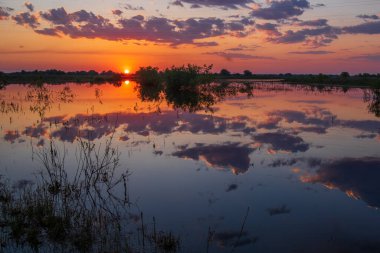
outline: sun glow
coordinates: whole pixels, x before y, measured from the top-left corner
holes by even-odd
[[[131,81],[127,80],[123,82],[125,83],[124,84],[127,86],[131,83],[129,82]]]
[[[124,72],[124,74],[129,74],[130,72],[130,70],[129,69],[125,69]]]

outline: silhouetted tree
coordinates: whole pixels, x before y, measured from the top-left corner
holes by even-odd
[[[350,76],[349,72],[342,72],[340,75],[340,77],[344,79],[348,79]]]
[[[231,72],[226,69],[222,69],[220,72],[220,75],[225,76],[230,76],[231,74]]]
[[[244,70],[243,74],[244,74],[245,77],[251,77],[252,76],[252,72],[249,70]]]
[[[99,73],[94,70],[89,70],[87,73],[90,75],[99,75],[97,74]]]

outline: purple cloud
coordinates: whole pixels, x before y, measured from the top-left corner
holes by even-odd
[[[9,12],[13,10],[13,9],[5,7],[0,7],[0,20],[3,20],[8,19],[9,15],[10,16]]]
[[[273,36],[280,36],[281,34],[278,29],[279,25],[277,24],[267,23],[263,23],[265,24],[256,24],[256,29],[260,30],[258,31],[263,31],[267,33],[268,35]]]
[[[298,30],[299,31],[288,30],[283,34],[274,38],[269,39],[276,43],[282,43],[286,44],[297,43],[305,43],[313,47],[319,47],[324,46],[330,43],[334,40],[337,39],[339,34],[341,34],[341,29],[330,26],[324,26],[326,27],[314,28],[310,29],[310,28]]]
[[[371,61],[380,62],[380,53],[375,53],[373,54],[363,55],[355,56],[348,58],[351,60],[356,60]]]
[[[244,8],[248,8],[248,4],[254,3],[254,1],[252,0],[177,0],[173,2],[170,4],[184,7],[183,3],[191,4],[191,8],[210,7],[218,7],[226,10],[227,9],[233,9]]]
[[[305,10],[313,8],[307,0],[273,0],[267,1],[268,5],[253,9],[249,17],[235,15],[226,19],[218,18],[200,18],[172,19],[164,17],[149,17],[138,15],[131,17],[121,17],[122,10],[111,10],[118,20],[114,21],[107,18],[85,10],[67,12],[63,7],[32,13],[34,6],[26,1],[25,5],[29,11],[13,15],[12,19],[18,24],[30,27],[38,34],[50,36],[67,36],[73,38],[87,38],[92,39],[97,38],[116,41],[136,40],[167,44],[173,47],[180,45],[188,44],[198,47],[218,46],[218,42],[208,41],[201,41],[220,36],[246,37],[255,31],[262,31],[267,34],[269,42],[280,44],[302,43],[312,48],[316,48],[328,45],[343,34],[380,34],[380,21],[376,21],[376,15],[361,15],[357,17],[374,20],[360,24],[343,27],[334,27],[328,24],[328,19],[300,20],[296,17],[302,15]],[[231,9],[246,7],[252,0],[182,0],[171,3],[181,4],[185,3],[200,7],[216,6]],[[244,54],[234,54],[223,52],[215,52],[210,54],[218,55],[229,60],[236,58],[243,59],[268,59],[261,57]],[[10,18],[10,8],[0,7],[0,20]],[[326,54],[327,51],[320,51],[290,52],[300,54]],[[268,22],[255,24],[254,17],[262,19],[278,21],[272,23]],[[285,25],[293,25],[294,29],[284,30]],[[136,9],[137,7],[126,5],[127,9]]]
[[[310,3],[306,0],[278,0],[276,1],[270,1],[269,7],[261,7],[252,11],[251,16],[262,19],[271,20],[276,20],[289,19],[289,18],[302,15],[306,9],[311,9]]]
[[[112,14],[119,16],[123,13],[121,10],[115,9],[117,10],[112,10]]]
[[[21,13],[14,16],[11,18],[19,25],[24,25],[28,26],[32,28],[37,28],[39,24],[37,17],[33,14],[31,14],[28,12],[23,12],[25,13]]]
[[[124,9],[129,10],[144,10],[144,8],[140,6],[133,6],[129,4],[125,4]]]
[[[62,8],[52,9],[44,12],[40,12],[40,16],[49,23],[49,27],[40,27],[35,16],[28,13],[23,13],[21,17],[14,18],[18,24],[28,24],[39,34],[54,36],[60,36],[65,35],[74,38],[99,38],[109,40],[142,40],[160,43],[166,43],[175,46],[183,44],[191,44],[197,46],[214,46],[218,44],[214,42],[198,42],[195,40],[205,39],[225,35],[229,35],[242,37],[247,35],[250,26],[253,22],[244,18],[241,20],[228,21],[217,18],[190,18],[183,20],[173,20],[162,17],[153,17],[147,18],[141,15],[139,15],[129,18],[121,18],[115,23],[99,15],[82,10],[71,13],[67,13],[66,9]]]
[[[248,171],[250,164],[250,160],[249,155],[255,150],[247,146],[242,146],[238,144],[234,143],[225,143],[221,145],[210,145],[198,144],[196,147],[190,148],[175,152],[171,155],[181,158],[191,159],[196,161],[200,160],[204,160],[207,164],[215,168],[228,168],[235,174],[242,174]]]
[[[323,55],[335,53],[331,51],[317,50],[315,51],[297,51],[289,52],[289,54],[307,55]]]
[[[214,55],[222,57],[229,61],[231,61],[235,59],[246,60],[251,60],[255,59],[268,60],[274,59],[273,57],[259,56],[252,55],[239,53],[235,53],[217,52],[210,52],[205,54]]]
[[[33,12],[34,11],[34,7],[32,3],[28,2],[25,2],[24,5],[29,11]]]
[[[376,21],[374,22],[368,22],[353,26],[344,27],[343,30],[345,33],[352,34],[380,34],[380,21]]]
[[[44,12],[40,12],[40,16],[44,19],[51,22],[52,24],[59,25],[69,24],[71,22],[71,18],[70,17],[67,13],[65,9],[62,6],[61,8],[53,9],[48,10],[50,11]]]
[[[277,151],[285,151],[294,153],[299,152],[303,152],[307,151],[310,147],[310,145],[309,144],[304,142],[304,141],[301,137],[279,132],[275,132],[277,133],[262,133],[254,136],[254,140],[260,143],[264,144],[268,144],[272,147],[271,148]]]
[[[366,20],[379,20],[380,18],[378,15],[359,15],[356,17]]]
[[[297,24],[301,26],[308,26],[317,27],[324,26],[328,26],[328,20],[326,19],[315,19],[317,20],[302,21],[300,20]]]
[[[380,175],[380,159],[375,157],[363,157],[359,158],[344,158],[323,163],[319,169],[313,174],[306,175],[301,177],[302,182],[307,183],[318,183],[330,186],[330,188],[336,188],[356,198],[365,201],[369,206],[376,207],[380,207],[380,188],[378,183],[378,179]]]

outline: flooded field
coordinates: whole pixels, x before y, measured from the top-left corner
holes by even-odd
[[[77,84],[35,86],[21,85],[9,85],[0,91],[0,157],[2,224],[1,246],[8,252],[32,252],[36,249],[69,251],[128,252],[380,252],[380,90],[332,87],[317,87],[276,84],[253,85],[245,83],[215,84],[177,91],[166,90],[161,87],[144,87],[132,81],[125,81],[121,86]]]

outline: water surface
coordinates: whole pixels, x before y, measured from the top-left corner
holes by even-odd
[[[40,87],[11,85],[0,91],[0,174],[14,182],[21,180],[35,180],[37,172],[41,170],[41,163],[36,154],[52,141],[66,153],[66,170],[74,175],[77,160],[75,155],[79,138],[102,145],[113,136],[112,144],[121,153],[119,174],[127,169],[130,173],[128,180],[128,191],[131,202],[130,216],[135,218],[128,229],[133,233],[140,225],[139,213],[143,212],[147,228],[151,227],[153,216],[159,228],[171,232],[180,238],[180,252],[380,252],[380,146],[379,91],[362,89],[323,88],[283,85],[259,85],[233,84],[174,94],[164,93],[160,90],[145,90],[134,82],[126,82],[121,86],[72,84]],[[134,248],[141,248],[141,242],[134,241]]]

